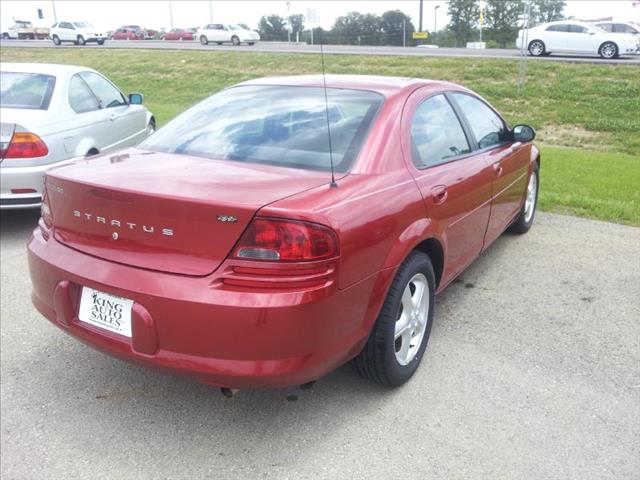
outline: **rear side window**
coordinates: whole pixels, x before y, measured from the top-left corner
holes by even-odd
[[[110,108],[124,105],[127,103],[121,92],[102,76],[92,72],[83,72],[81,75],[97,98],[100,104],[100,108]]]
[[[81,78],[79,74],[75,74],[71,79],[69,87],[69,103],[72,109],[77,113],[83,113],[99,109],[98,101],[87,85],[85,81]]]
[[[411,122],[411,134],[414,165],[420,168],[432,166],[446,162],[450,159],[470,152],[470,147],[460,123],[450,104],[443,95],[436,95],[425,100],[417,109]]]
[[[56,80],[54,76],[40,74],[2,71],[0,74],[0,107],[5,108],[43,110],[48,109],[55,86]]]
[[[597,26],[602,29],[608,32],[613,32],[614,30],[614,25],[612,24],[598,24]]]
[[[501,144],[507,140],[507,128],[503,121],[490,107],[480,100],[467,94],[453,93],[451,95],[467,120],[480,149],[484,149]]]
[[[569,31],[572,33],[587,33],[587,29],[579,25],[569,25]]]
[[[568,32],[569,30],[569,25],[565,24],[560,24],[556,25],[552,25],[548,27],[547,27],[546,31],[564,32]]]

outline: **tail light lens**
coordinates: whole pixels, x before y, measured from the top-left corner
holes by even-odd
[[[48,148],[44,142],[36,135],[32,133],[19,132],[15,132],[12,137],[8,146],[2,153],[2,158],[30,158],[46,156],[48,153]]]
[[[46,191],[46,187],[45,187],[42,199],[41,210],[41,217],[46,227],[50,229],[53,224],[53,219],[48,201],[48,197]]]
[[[338,241],[335,232],[327,227],[313,223],[291,220],[285,220],[265,218],[256,218],[242,236],[232,256],[239,259],[274,261],[313,261],[331,258],[338,255]]]

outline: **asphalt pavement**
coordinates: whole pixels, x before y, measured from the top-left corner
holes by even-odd
[[[107,41],[102,47],[95,44],[89,44],[82,46],[77,46],[70,43],[65,43],[60,46],[55,46],[50,40],[1,40],[0,47],[59,48],[72,48],[95,49],[109,48],[124,49],[196,50],[202,50],[246,52],[295,53],[320,53],[320,47],[316,45],[308,45],[303,43],[269,42],[260,42],[253,46],[244,45],[236,47],[229,44],[219,45],[214,44],[202,45],[196,41],[165,41],[157,40],[137,41],[115,40]],[[518,60],[520,56],[519,50],[515,49],[420,48],[416,47],[366,46],[334,45],[324,45],[324,52],[328,54],[377,55],[432,57],[491,58]],[[640,65],[640,56],[626,56],[615,59],[607,60],[603,59],[598,56],[560,55],[552,55],[543,57],[526,57],[534,61],[563,61],[583,63],[590,63],[633,64]]]
[[[560,215],[540,214],[527,236],[504,235],[438,298],[431,339],[420,369],[408,384],[392,391],[360,379],[346,366],[318,381],[311,390],[242,391],[233,399],[225,399],[217,389],[148,370],[106,356],[70,338],[39,315],[31,305],[25,245],[38,214],[25,212],[3,212],[0,220],[1,312],[1,475],[3,479],[200,479],[204,478],[343,479],[625,479],[638,478],[640,466],[640,229]]]

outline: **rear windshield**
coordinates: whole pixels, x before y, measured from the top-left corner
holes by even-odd
[[[0,107],[6,108],[48,110],[55,84],[55,77],[48,75],[31,73],[13,72],[2,71],[0,74]]]
[[[225,90],[207,99],[183,113],[141,144],[141,149],[252,163],[263,163],[288,167],[328,171],[330,167],[330,138],[335,171],[346,172],[357,155],[376,114],[383,102],[383,97],[375,92],[327,88],[327,103],[323,88],[280,86],[240,86]]]

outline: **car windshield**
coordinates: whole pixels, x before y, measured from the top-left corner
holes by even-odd
[[[25,109],[31,109],[48,110],[55,84],[55,77],[48,75],[32,73],[12,72],[2,71],[0,74],[0,107],[4,108]]]
[[[384,101],[381,95],[368,91],[327,88],[328,109],[323,89],[315,87],[267,86],[240,86],[225,90],[207,99],[183,113],[141,144],[141,149],[252,163],[263,163],[288,167],[329,171],[330,165],[329,130],[331,142],[331,152],[336,172],[346,172],[357,155],[376,114]]]
[[[242,25],[238,24],[228,24],[227,27],[228,29],[233,30],[248,30],[248,28],[246,28]]]
[[[82,28],[94,28],[93,25],[87,22],[73,22],[73,24],[75,27]]]

